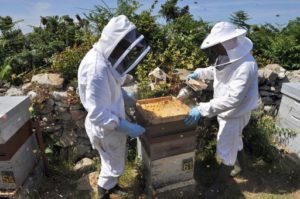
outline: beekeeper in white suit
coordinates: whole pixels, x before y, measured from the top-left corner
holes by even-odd
[[[132,70],[145,56],[149,52],[150,48],[145,41],[144,37],[137,32],[136,27],[126,16],[122,15],[117,17],[112,18],[103,30],[100,39],[84,57],[79,67],[78,74],[78,83],[80,99],[84,107],[88,112],[85,123],[86,131],[93,147],[99,152],[101,159],[101,170],[98,181],[98,191],[101,198],[109,198],[110,193],[115,192],[122,194],[126,193],[118,186],[118,179],[124,170],[126,155],[126,142],[127,136],[134,138],[145,132],[145,129],[137,124],[131,123],[125,119],[124,103],[121,86],[126,78],[126,74]]]
[[[242,131],[249,121],[250,117],[250,112],[257,106],[258,96],[258,68],[256,62],[250,52],[253,46],[252,42],[246,36],[246,30],[238,28],[228,22],[220,22],[215,24],[210,33],[205,39],[200,48],[209,50],[215,54],[215,62],[212,66],[197,69],[186,78],[201,79],[205,79],[214,80],[213,86],[214,88],[214,98],[208,102],[200,104],[192,109],[185,121],[187,125],[195,124],[202,117],[209,117],[218,116],[219,129],[217,137],[217,154],[222,162],[219,172],[214,184],[205,194],[205,198],[214,198],[225,190],[225,186],[230,174],[235,175],[239,172],[239,168],[232,170],[237,158],[241,161],[242,157],[243,142],[242,139]]]

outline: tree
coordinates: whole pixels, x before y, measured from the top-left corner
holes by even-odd
[[[238,10],[240,11],[237,11],[230,15],[232,16],[229,18],[231,22],[239,27],[245,28],[248,29],[250,28],[250,25],[245,22],[248,21],[250,19],[248,14],[244,11],[242,10]]]
[[[189,14],[189,6],[185,6],[182,8],[181,8],[177,6],[176,7],[178,0],[168,0],[165,2],[166,3],[161,5],[161,8],[159,12],[166,20],[168,22],[172,21],[179,17],[184,15]]]

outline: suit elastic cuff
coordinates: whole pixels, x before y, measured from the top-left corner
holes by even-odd
[[[209,102],[207,103],[200,103],[198,107],[197,107],[202,116],[209,117],[210,117],[210,110],[209,112],[210,108],[210,104]]]

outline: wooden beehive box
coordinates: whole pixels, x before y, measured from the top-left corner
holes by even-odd
[[[6,160],[1,160],[0,163],[0,190],[7,190],[16,189],[21,186],[22,186],[26,179],[37,163],[37,157],[38,147],[36,141],[35,134],[32,134],[25,142],[14,154],[10,159]]]
[[[11,97],[5,96],[4,97],[0,97],[0,144],[6,143],[30,118],[30,114],[29,111],[30,101],[28,97],[24,96],[15,96]]]
[[[292,129],[294,130],[299,133],[293,139],[289,140],[287,147],[289,151],[296,154],[300,157],[300,83],[283,83],[283,85],[281,91],[283,94],[277,118],[277,123],[282,127]]]
[[[159,159],[171,156],[189,152],[194,151],[196,147],[196,132],[194,131],[190,131],[188,132],[184,132],[160,137],[152,138],[143,135],[140,138],[143,147],[149,156],[149,159],[153,161]]]
[[[145,168],[144,174],[146,181],[146,187],[150,186],[156,189],[172,184],[185,181],[194,179],[194,170],[195,152],[193,151],[176,155],[163,158],[155,160],[151,160],[151,159],[142,147],[142,157]]]
[[[184,120],[187,116],[190,110],[188,106],[183,103],[175,98],[170,96],[166,97],[163,97],[147,99],[137,101],[137,109],[136,113],[137,117],[137,121],[147,129],[145,135],[152,138],[179,133],[182,132],[194,130],[196,127],[196,125],[188,126],[184,124]]]

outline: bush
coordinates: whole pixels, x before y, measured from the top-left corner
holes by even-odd
[[[278,157],[278,144],[283,144],[288,141],[291,137],[295,136],[295,132],[291,130],[277,127],[272,117],[267,115],[263,115],[263,113],[259,111],[254,111],[251,116],[250,122],[249,123],[244,130],[243,135],[244,144],[246,149],[251,153],[258,157],[262,157],[264,161],[269,162],[275,161]]]
[[[77,73],[80,62],[91,47],[91,46],[87,44],[71,48],[67,48],[63,51],[57,54],[54,54],[51,59],[52,64],[52,68],[61,73],[67,80],[71,80],[77,77]]]

